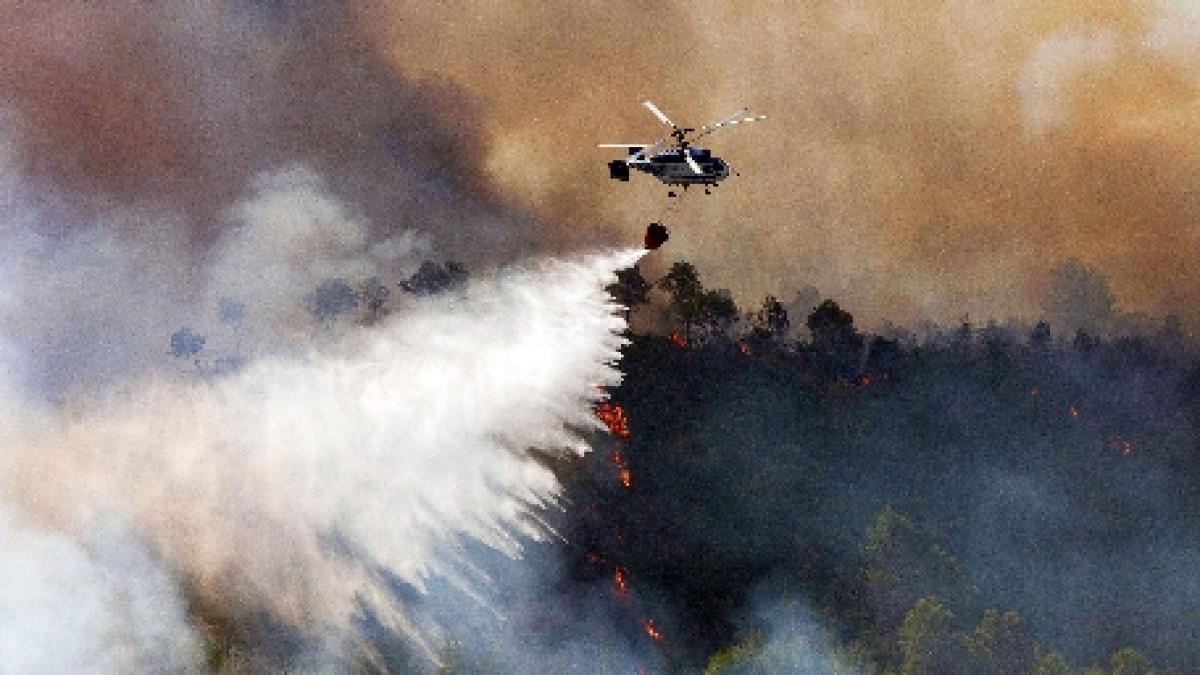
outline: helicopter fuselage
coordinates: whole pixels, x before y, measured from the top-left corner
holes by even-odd
[[[715,185],[730,175],[730,167],[724,160],[711,154],[707,148],[689,147],[685,149],[674,148],[649,156],[637,154],[639,149],[631,148],[631,157],[624,160],[616,160],[610,164],[612,178],[618,180],[628,180],[629,168],[649,174],[668,185]],[[695,173],[684,157],[683,152],[688,152],[703,172]]]
[[[609,161],[610,177],[615,180],[629,181],[631,169],[650,174],[669,186],[681,186],[686,190],[691,184],[706,185],[704,192],[709,193],[708,186],[715,186],[731,174],[730,166],[705,148],[694,145],[695,141],[727,127],[766,119],[765,115],[742,117],[748,110],[744,108],[721,120],[698,128],[678,126],[651,101],[645,100],[642,105],[672,131],[668,136],[650,143],[600,143],[598,147],[627,148],[629,153],[624,159]],[[666,143],[672,144],[667,150],[656,151]],[[677,196],[673,190],[668,192],[668,196]]]

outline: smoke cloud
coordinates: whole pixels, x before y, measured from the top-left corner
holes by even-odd
[[[0,512],[0,576],[0,659],[6,672],[86,672],[109,673],[150,672],[199,672],[202,661],[199,638],[185,615],[185,606],[172,576],[126,530],[114,525],[100,526],[79,539],[40,527],[6,504]]]
[[[922,316],[945,322],[962,316],[1035,318],[1054,266],[1074,256],[1110,278],[1119,311],[1178,312],[1197,324],[1193,225],[1200,213],[1191,185],[1200,156],[1195,110],[1200,26],[1192,3],[1176,0],[1043,3],[868,3],[850,0],[757,4],[753,7],[658,3],[650,13],[635,3],[611,2],[593,10],[490,2],[486,11],[462,2],[401,9],[382,3],[357,3],[354,14],[403,73],[439,73],[478,98],[493,147],[485,170],[507,195],[541,214],[563,237],[605,221],[632,239],[648,221],[664,221],[673,232],[669,255],[693,261],[714,286],[731,288],[742,305],[814,284],[868,323]],[[615,183],[606,178],[603,150],[575,151],[597,142],[653,141],[666,130],[638,105],[648,97],[679,122],[700,125],[746,105],[770,119],[711,137],[712,146],[740,172],[709,197],[690,194],[671,207],[656,180]]]

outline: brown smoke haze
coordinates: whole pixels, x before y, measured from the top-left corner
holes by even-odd
[[[253,173],[300,160],[328,178],[331,188],[383,230],[409,226],[433,233],[437,250],[469,261],[638,239],[646,222],[663,219],[676,233],[663,256],[693,259],[711,285],[729,287],[746,303],[768,292],[786,297],[810,283],[867,319],[1036,316],[1054,265],[1075,256],[1109,277],[1120,310],[1182,313],[1195,322],[1195,222],[1200,206],[1191,185],[1200,167],[1200,17],[1187,0],[1040,2],[766,2],[753,4],[486,2],[400,3],[367,0],[345,4],[225,2],[212,5],[6,2],[0,9],[0,96],[23,124],[22,159],[28,171],[73,194],[165,206],[188,213],[189,237],[203,241]],[[702,125],[745,105],[771,119],[714,136],[712,146],[740,172],[709,198],[694,193],[672,206],[662,185],[640,174],[628,185],[607,180],[601,141],[653,141],[666,130],[638,105],[648,97],[683,124]]]
[[[478,100],[492,147],[485,168],[507,198],[538,212],[563,237],[580,237],[605,222],[632,238],[647,221],[664,218],[676,233],[665,255],[693,259],[711,284],[730,287],[746,302],[768,292],[788,296],[809,282],[871,319],[1035,316],[1052,267],[1075,256],[1109,276],[1120,310],[1195,314],[1196,223],[1200,205],[1192,186],[1200,166],[1200,29],[1194,4],[1182,1],[840,2],[656,3],[611,2],[587,6],[552,3],[375,3],[356,14],[403,73],[444,75]],[[596,142],[649,141],[665,131],[638,103],[650,97],[681,124],[704,124],[744,105],[771,118],[766,122],[713,136],[711,145],[741,172],[711,197],[689,194],[678,207],[666,207],[665,187],[639,174],[630,184],[608,182]]]
[[[479,114],[469,95],[445,78],[406,79],[372,50],[334,3],[238,3],[1,3],[0,11],[0,102],[16,115],[22,169],[77,201],[150,205],[185,216],[191,239],[204,243],[223,227],[221,212],[239,198],[254,175],[299,162],[328,178],[333,190],[384,231],[418,227],[469,259],[480,249],[495,256],[529,248],[532,238],[521,238],[522,228],[496,208],[480,167],[484,134],[475,121]]]

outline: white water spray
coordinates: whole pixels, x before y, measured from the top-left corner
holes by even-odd
[[[355,618],[363,609],[419,640],[422,632],[395,599],[395,579],[420,589],[430,574],[452,574],[468,563],[457,552],[463,537],[476,539],[513,555],[519,550],[518,535],[541,536],[530,509],[554,501],[560,488],[554,474],[528,452],[533,447],[556,454],[585,452],[586,446],[574,429],[598,426],[590,408],[621,375],[615,368],[624,323],[604,288],[618,269],[635,264],[642,251],[621,251],[505,271],[473,283],[464,293],[420,301],[382,325],[300,358],[264,358],[234,376],[211,381],[181,378],[144,380],[62,411],[30,413],[25,425],[12,425],[0,453],[7,469],[0,481],[0,504],[16,504],[74,542],[98,536],[78,514],[98,513],[123,523],[188,589],[188,595],[231,615],[260,611],[314,639],[356,642]],[[58,587],[64,599],[80,589]]]

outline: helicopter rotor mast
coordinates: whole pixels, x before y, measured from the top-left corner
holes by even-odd
[[[686,136],[696,129],[679,127],[668,117],[650,100],[645,100],[642,104],[664,124],[672,127],[672,134],[665,138],[674,138],[678,149],[693,173],[699,175],[703,175],[704,171],[691,155],[688,149],[690,142]]]

